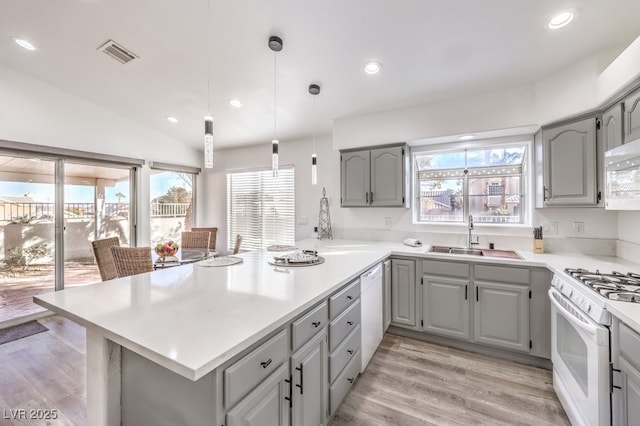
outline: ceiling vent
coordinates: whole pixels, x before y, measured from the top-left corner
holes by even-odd
[[[128,63],[138,58],[138,56],[112,40],[108,40],[108,41],[99,47],[98,50],[106,54],[112,58],[123,64]]]

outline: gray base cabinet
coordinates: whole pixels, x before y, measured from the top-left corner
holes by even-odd
[[[622,425],[634,425],[640,418],[640,372],[629,363],[624,358],[620,358],[621,387],[622,395]]]
[[[257,426],[270,425],[287,426],[289,423],[289,404],[287,401],[289,394],[289,374],[288,365],[285,364],[280,367],[260,385],[232,409],[228,411],[226,418],[227,426]]]
[[[416,328],[416,264],[415,260],[399,259],[391,259],[391,323],[394,325],[412,328]]]
[[[456,338],[470,339],[469,304],[469,281],[464,279],[436,277],[430,277],[425,275],[422,280],[423,286],[422,308],[423,320],[422,330],[433,333]]]
[[[292,425],[315,426],[326,423],[328,387],[327,375],[328,367],[327,344],[327,334],[325,329],[314,337],[311,341],[306,344],[291,357],[292,393]]]

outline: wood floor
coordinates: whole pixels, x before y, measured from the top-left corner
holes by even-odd
[[[498,425],[570,425],[552,389],[550,371],[495,359],[480,355],[393,335],[387,334],[364,374],[358,380],[335,415],[331,426],[354,425]],[[0,425],[86,425],[85,348],[85,329],[56,315],[39,321],[50,330],[25,338],[0,345]],[[57,409],[59,419],[48,421],[10,420],[10,409]]]
[[[383,341],[366,370],[353,387],[334,416],[331,426],[356,425],[368,426],[387,425],[571,425],[553,390],[551,371],[519,364],[386,333]]]

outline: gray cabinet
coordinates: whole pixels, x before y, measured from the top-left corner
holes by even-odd
[[[621,401],[622,415],[622,425],[634,425],[640,418],[640,372],[629,363],[624,358],[620,358],[621,389],[622,395]]]
[[[409,199],[407,191],[410,187],[408,179],[408,149],[404,144],[378,148],[349,151],[341,151],[341,207],[408,207]]]
[[[262,383],[250,393],[233,408],[227,412],[226,419],[227,426],[251,426],[274,425],[287,426],[290,420],[289,415],[290,409],[288,400],[290,387],[288,382],[289,380],[289,373],[288,364],[284,364],[276,370]]]
[[[428,332],[468,340],[470,336],[469,307],[469,279],[434,277],[424,275],[422,281],[422,313],[423,319],[422,330]]]
[[[594,116],[586,119],[563,125],[543,129],[542,135],[544,180],[543,191],[544,206],[578,206],[597,205],[600,199],[600,192],[598,188],[597,155],[597,120]]]
[[[296,426],[301,425],[316,426],[322,424],[326,424],[328,396],[328,370],[327,337],[326,328],[323,328],[316,336],[291,356],[292,396],[292,425]]]
[[[629,95],[625,98],[623,103],[624,113],[624,143],[629,142],[640,138],[640,89],[639,89]]]
[[[616,103],[604,112],[602,118],[602,139],[604,150],[605,151],[615,148],[623,144],[623,111],[621,103]]]
[[[400,259],[391,259],[391,324],[412,328],[416,328],[416,274],[415,276],[416,266],[414,260]]]

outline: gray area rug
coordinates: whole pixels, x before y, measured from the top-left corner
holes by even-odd
[[[4,329],[0,330],[0,345],[5,343],[46,331],[49,329],[35,320],[26,323]]]

